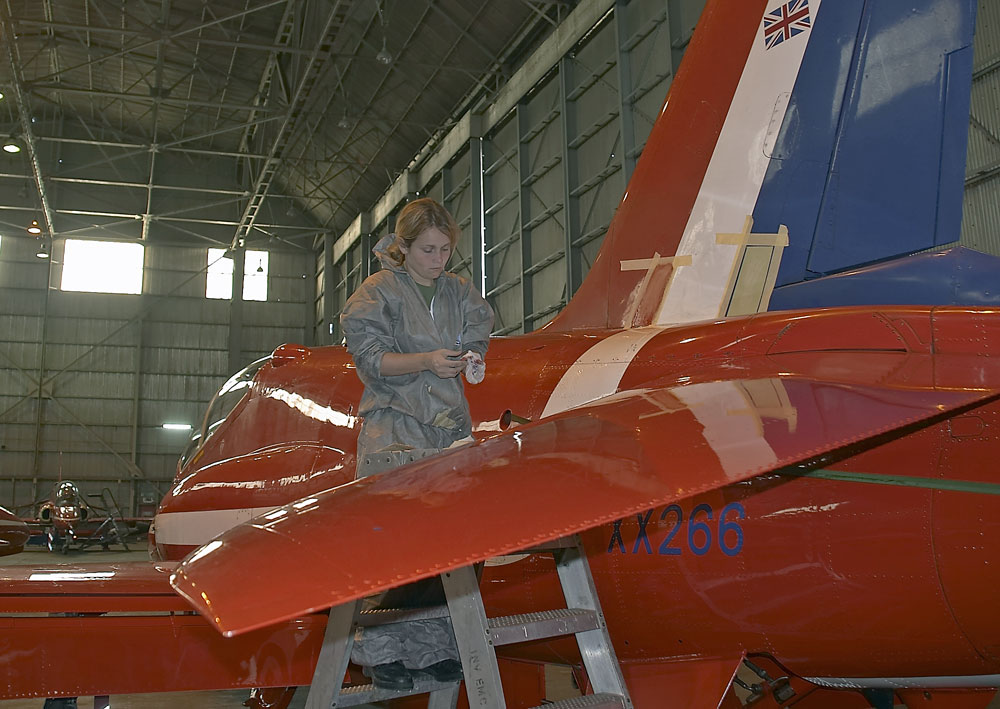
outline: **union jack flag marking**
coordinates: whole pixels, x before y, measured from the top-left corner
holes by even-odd
[[[798,34],[807,30],[812,26],[809,13],[808,0],[791,0],[764,15],[763,25],[766,48],[770,49]]]

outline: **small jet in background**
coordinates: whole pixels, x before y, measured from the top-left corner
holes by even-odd
[[[72,550],[81,550],[98,545],[105,550],[109,550],[111,545],[119,544],[129,551],[128,538],[134,538],[148,531],[150,519],[125,518],[111,491],[105,488],[100,493],[89,495],[101,501],[91,503],[86,500],[75,483],[70,481],[60,481],[54,488],[50,498],[41,504],[33,526],[44,534],[46,547],[51,551],[60,551],[65,554]]]

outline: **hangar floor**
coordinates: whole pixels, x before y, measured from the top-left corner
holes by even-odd
[[[111,697],[112,709],[174,709],[179,706],[194,709],[241,709],[248,693],[244,689],[235,691],[189,692],[124,695]],[[148,559],[148,553],[144,547],[131,552],[117,551],[93,551],[71,552],[65,556],[44,551],[26,551],[10,557],[0,557],[0,565],[40,565],[65,562],[105,562],[140,561]],[[39,699],[22,699],[18,700],[0,700],[0,709],[41,709],[44,702]],[[299,689],[289,709],[304,709],[307,691]],[[78,704],[79,709],[92,709],[93,697],[80,697]],[[364,705],[358,709],[378,709],[373,705]]]

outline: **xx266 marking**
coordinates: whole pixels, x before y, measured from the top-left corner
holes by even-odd
[[[656,555],[679,556],[686,550],[699,556],[707,554],[716,546],[726,556],[735,556],[741,552],[744,542],[744,533],[739,521],[745,518],[745,510],[740,502],[732,502],[723,507],[716,518],[712,506],[708,504],[697,504],[686,518],[680,505],[672,504],[663,508],[659,516],[659,523],[670,525],[666,535],[655,551]],[[608,553],[619,552],[623,554],[654,553],[647,529],[656,509],[636,515],[638,532],[630,551],[623,540],[621,527],[624,520],[616,520],[607,549]],[[682,527],[686,527],[686,533],[681,533]]]

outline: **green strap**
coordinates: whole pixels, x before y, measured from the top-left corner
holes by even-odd
[[[818,469],[810,472],[778,471],[782,475],[793,477],[805,477],[840,481],[865,483],[975,493],[981,494],[1000,495],[1000,483],[995,483],[937,479],[898,475],[883,475],[868,473],[860,473],[822,469]]]

